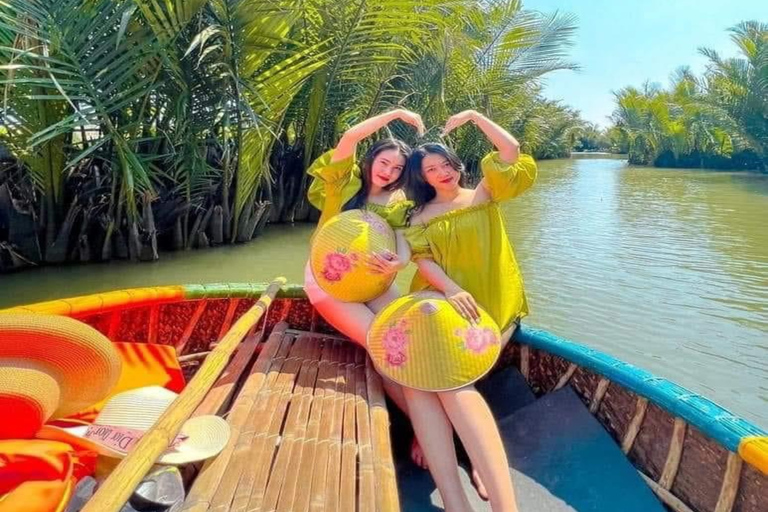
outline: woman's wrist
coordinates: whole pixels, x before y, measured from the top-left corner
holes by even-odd
[[[446,296],[451,296],[455,295],[464,291],[462,288],[455,284],[451,283],[452,284],[448,284],[444,287],[443,292]]]
[[[479,112],[474,110],[472,110],[470,116],[470,121],[479,126],[479,125],[482,121],[486,120],[485,116]]]

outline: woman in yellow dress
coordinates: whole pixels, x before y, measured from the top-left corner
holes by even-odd
[[[406,227],[413,203],[407,199],[403,190],[404,168],[411,149],[404,143],[395,139],[382,139],[374,143],[364,157],[359,168],[355,161],[356,149],[359,142],[380,130],[393,120],[399,119],[413,126],[421,135],[425,131],[420,115],[399,108],[368,119],[350,128],[341,138],[335,148],[320,156],[307,171],[313,179],[308,194],[309,202],[322,212],[317,228],[342,211],[353,209],[365,209],[380,215],[397,233],[397,254],[374,254],[368,262],[371,272],[386,274],[396,273],[406,267],[410,259],[410,250],[401,230]],[[364,348],[367,334],[376,312],[401,295],[394,284],[381,296],[367,303],[343,302],[329,295],[318,286],[308,262],[305,268],[305,291],[312,305],[332,326]],[[391,399],[407,414],[406,405],[401,386],[384,378],[384,387]],[[423,466],[423,454],[414,438],[410,454],[416,463]]]
[[[521,275],[508,239],[499,203],[517,196],[529,188],[535,180],[537,169],[531,156],[520,154],[518,141],[501,127],[477,112],[469,110],[452,116],[445,125],[444,135],[467,122],[474,123],[497,148],[480,162],[484,179],[474,188],[463,187],[464,166],[453,150],[440,144],[426,144],[413,151],[407,166],[409,196],[416,204],[406,236],[419,269],[411,285],[411,292],[429,289],[441,291],[460,313],[471,322],[478,319],[478,305],[485,309],[498,325],[502,333],[502,344],[509,340],[519,321],[528,311]],[[505,452],[497,426],[485,401],[472,385],[454,391],[433,393],[409,389],[403,389],[414,428],[447,510],[468,512],[471,508],[459,481],[452,435],[452,425],[464,444],[474,466],[485,485],[493,511],[517,511]]]

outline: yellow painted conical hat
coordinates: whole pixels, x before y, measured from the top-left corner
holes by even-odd
[[[430,391],[442,391],[454,389],[470,384],[485,375],[497,361],[500,353],[500,333],[496,324],[485,311],[480,310],[481,318],[477,325],[473,325],[463,318],[442,295],[432,292],[421,292],[398,298],[377,314],[369,331],[367,342],[369,354],[379,372],[396,382],[407,387]]]
[[[310,264],[314,277],[321,289],[333,297],[346,302],[365,302],[376,298],[388,289],[395,278],[395,274],[383,275],[371,273],[365,262],[370,253],[396,252],[396,241],[394,232],[384,219],[372,212],[361,210],[350,210],[338,214],[323,225],[313,237],[310,256]]]

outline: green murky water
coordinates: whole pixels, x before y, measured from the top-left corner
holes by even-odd
[[[509,231],[525,277],[532,310],[528,323],[587,344],[700,392],[763,426],[768,427],[768,176],[704,171],[633,168],[616,159],[585,159],[542,162],[539,181],[529,193],[510,203],[507,212]],[[269,227],[263,237],[248,245],[162,255],[162,261],[149,264],[118,263],[43,269],[0,277],[0,307],[121,288],[151,285],[235,281],[265,281],[278,274],[300,284],[312,225],[280,226]],[[413,271],[411,267],[397,279],[405,289]]]

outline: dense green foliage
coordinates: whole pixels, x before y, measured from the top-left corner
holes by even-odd
[[[647,84],[641,88],[628,87],[616,93],[617,106],[613,115],[614,129],[627,147],[630,163],[672,167],[687,167],[768,169],[768,24],[749,21],[740,24],[730,30],[733,42],[737,45],[740,55],[734,58],[723,58],[711,49],[703,48],[699,51],[709,60],[708,69],[699,77],[686,68],[682,68],[675,74],[670,88],[666,90]]]
[[[519,135],[527,150],[543,158],[568,154],[578,117],[567,108],[541,99],[538,78],[550,71],[573,67],[566,55],[576,25],[572,16],[529,12],[516,0],[4,0],[0,2],[0,77],[4,93],[0,145],[0,269],[41,262],[108,260],[114,258],[155,259],[159,247],[179,249],[250,240],[266,220],[300,221],[313,215],[305,199],[305,165],[336,142],[346,128],[373,114],[401,106],[420,112],[429,126],[441,125],[450,114],[470,107],[483,111]],[[489,146],[471,130],[462,129],[450,139],[469,161],[479,158]],[[393,125],[392,132],[414,143],[413,134],[405,125]]]

